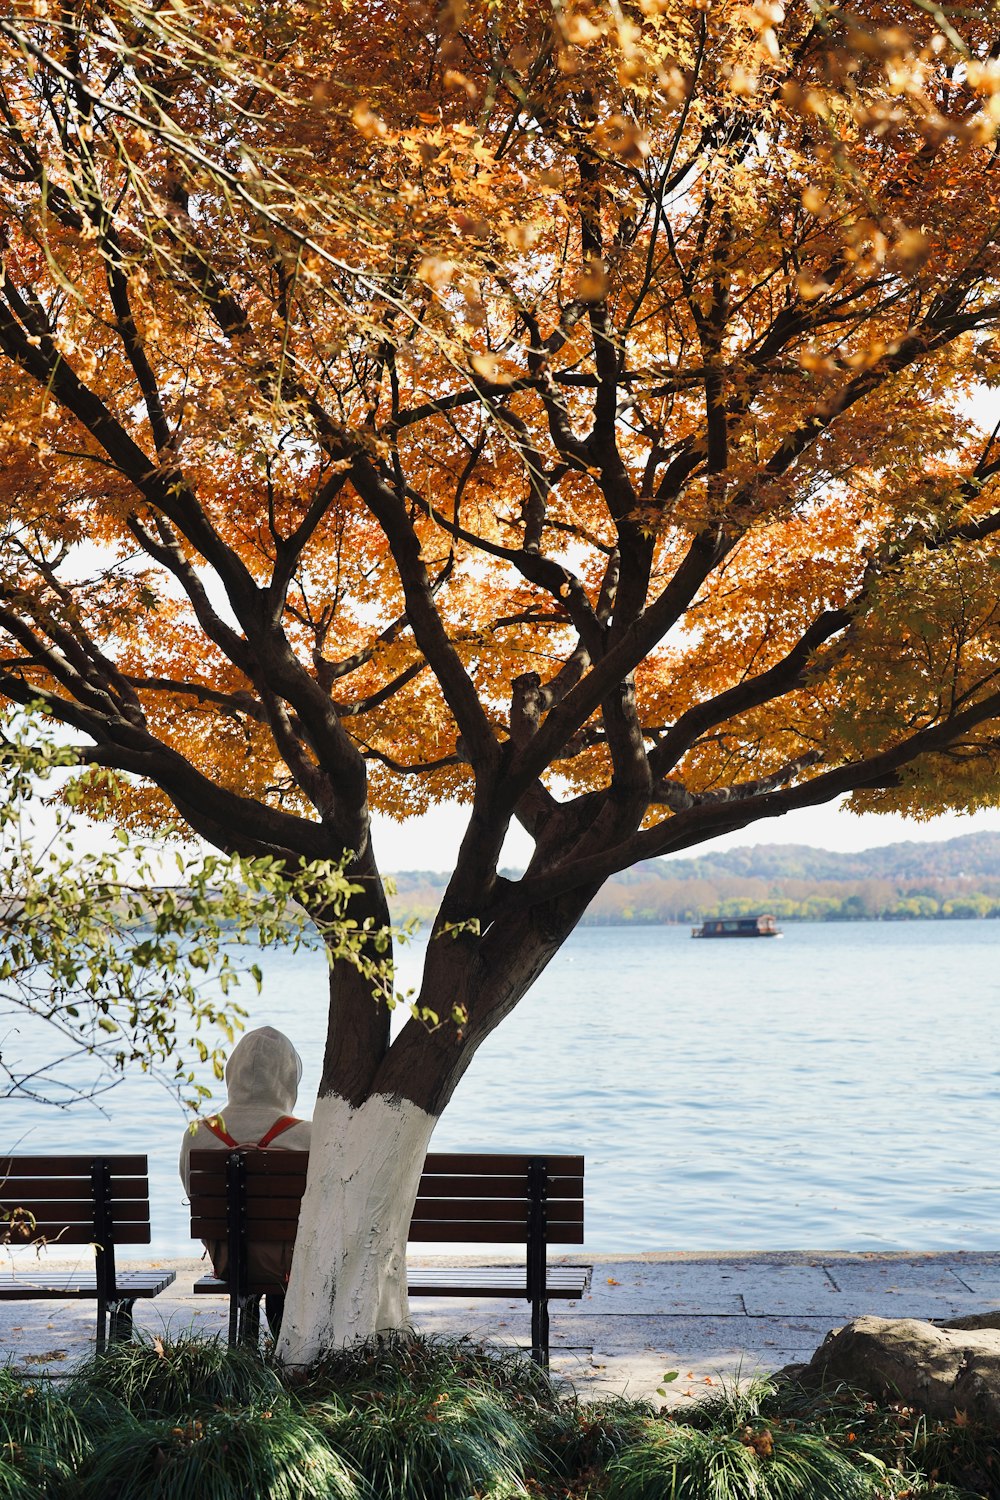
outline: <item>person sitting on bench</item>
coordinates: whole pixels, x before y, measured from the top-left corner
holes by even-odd
[[[218,1147],[232,1149],[244,1147],[309,1150],[312,1123],[292,1116],[302,1072],[302,1061],[290,1040],[278,1030],[267,1025],[246,1034],[233,1049],[224,1073],[229,1096],[221,1113],[198,1121],[196,1128],[186,1130],[180,1152],[180,1175],[186,1192],[189,1188],[189,1158],[192,1148]],[[294,1244],[275,1241],[254,1244],[250,1250],[250,1273],[252,1278],[287,1283]],[[273,1292],[265,1297],[265,1315],[273,1337],[278,1338],[285,1295]],[[216,1276],[225,1277],[227,1266],[226,1241],[205,1242]]]

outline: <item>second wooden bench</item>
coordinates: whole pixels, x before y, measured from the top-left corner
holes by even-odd
[[[44,1243],[50,1248],[91,1245],[95,1260],[88,1269],[66,1269],[49,1265],[35,1254],[26,1265],[0,1273],[0,1301],[85,1299],[97,1301],[96,1345],[101,1350],[110,1334],[111,1341],[130,1339],[132,1332],[132,1309],[137,1299],[155,1297],[175,1280],[175,1272],[161,1269],[117,1270],[115,1262],[115,1246],[151,1242],[147,1161],[146,1155],[94,1155],[24,1155],[0,1157],[0,1236],[11,1248],[22,1247],[25,1258],[29,1247]]]
[[[549,1299],[579,1299],[588,1285],[589,1267],[547,1265],[547,1246],[583,1244],[583,1156],[537,1154],[431,1153],[425,1159],[408,1236],[410,1242],[522,1244],[526,1253],[525,1266],[411,1268],[408,1273],[408,1293],[417,1296],[521,1298],[531,1303],[531,1354],[538,1363],[549,1364]],[[191,1233],[198,1240],[228,1241],[229,1273],[225,1282],[213,1276],[200,1278],[193,1288],[198,1295],[230,1294],[230,1342],[257,1336],[260,1296],[285,1288],[251,1281],[247,1273],[247,1247],[255,1241],[294,1241],[308,1162],[308,1152],[204,1149],[190,1153]]]

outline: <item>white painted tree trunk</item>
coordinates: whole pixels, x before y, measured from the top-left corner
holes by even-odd
[[[308,1185],[304,1197],[277,1355],[286,1364],[307,1364],[325,1350],[406,1325],[408,1314],[405,1255],[406,1237],[422,1166],[436,1118],[409,1101],[373,1095],[357,1108],[336,1095],[319,1098],[313,1118]]]

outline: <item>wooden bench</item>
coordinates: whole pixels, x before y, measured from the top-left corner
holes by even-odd
[[[159,1269],[118,1271],[114,1262],[117,1245],[150,1243],[148,1170],[146,1155],[89,1155],[0,1157],[0,1237],[12,1247],[30,1247],[43,1239],[51,1246],[93,1244],[94,1269],[78,1271],[49,1268],[33,1251],[30,1266],[0,1272],[0,1301],[77,1299],[97,1301],[97,1349],[104,1349],[107,1338],[124,1341],[132,1337],[132,1312],[136,1299],[154,1297],[174,1281],[176,1272]]]
[[[461,1153],[432,1153],[425,1159],[408,1236],[409,1242],[516,1243],[526,1246],[525,1266],[411,1268],[408,1273],[408,1292],[417,1296],[522,1298],[531,1303],[531,1354],[536,1361],[547,1366],[549,1355],[548,1300],[579,1298],[587,1286],[589,1267],[548,1267],[547,1247],[552,1244],[583,1244],[583,1156]],[[251,1281],[247,1274],[247,1247],[254,1241],[294,1241],[308,1162],[308,1152],[204,1149],[190,1153],[191,1236],[228,1244],[229,1272],[225,1281],[210,1275],[195,1282],[195,1294],[230,1296],[230,1343],[258,1337],[260,1296],[285,1288]]]

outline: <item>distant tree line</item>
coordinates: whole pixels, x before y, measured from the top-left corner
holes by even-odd
[[[709,914],[730,917],[769,912],[783,920],[833,921],[1000,918],[1000,882],[989,891],[968,889],[963,882],[928,881],[915,888],[901,889],[884,880],[822,884],[800,881],[692,881],[688,882],[652,881],[628,887],[608,887],[583,919],[591,924],[653,924],[694,922]]]
[[[769,912],[784,921],[939,920],[1000,918],[1000,834],[980,833],[937,843],[903,843],[846,853],[789,845],[756,845],[693,858],[649,861],[608,882],[582,919],[588,925],[693,923],[711,915],[731,917]],[[395,876],[394,915],[428,921],[439,904],[445,878],[432,872],[406,872]]]
[[[582,925],[639,925],[693,923],[709,915],[731,917],[769,912],[785,921],[850,921],[940,919],[982,919],[1000,917],[1000,882],[987,889],[968,889],[963,881],[928,881],[915,888],[899,889],[887,881],[875,880],[851,883],[739,880],[732,879],[724,882],[652,880],[626,886],[608,884],[585,914]],[[398,900],[398,919],[430,921],[434,913],[433,886],[408,890]]]

